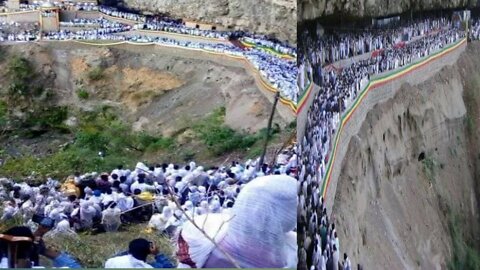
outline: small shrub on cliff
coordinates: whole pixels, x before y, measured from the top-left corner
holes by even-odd
[[[89,94],[85,89],[81,88],[77,90],[77,96],[80,98],[78,99],[85,100],[89,98]]]
[[[0,129],[3,129],[6,125],[8,118],[8,113],[7,106],[5,102],[0,100]]]
[[[95,67],[88,72],[87,77],[92,81],[96,81],[100,80],[104,78],[104,69],[101,67]]]
[[[429,181],[433,184],[435,180],[435,170],[437,166],[437,164],[433,158],[431,157],[427,157],[423,160],[422,161],[423,165],[423,169],[426,176]]]
[[[67,107],[63,106],[53,106],[51,107],[38,108],[28,114],[28,117],[24,123],[25,126],[29,128],[41,129],[45,130],[57,128],[63,128],[62,123],[66,120],[68,116],[68,112]]]
[[[473,270],[480,269],[480,252],[472,247],[471,243],[468,243],[462,233],[461,222],[458,215],[454,215],[451,211],[449,214],[449,227],[453,245],[452,249],[453,255],[450,262],[448,264],[448,268],[451,270]]]
[[[199,138],[206,144],[208,149],[215,155],[220,155],[238,149],[245,149],[255,144],[262,136],[260,133],[256,135],[252,135],[236,131],[224,124],[225,108],[221,107],[213,112],[203,120],[197,122],[193,127],[193,129]]]
[[[34,75],[34,72],[33,68],[28,60],[22,57],[14,56],[10,60],[7,67],[7,76],[10,81],[9,90],[9,94],[12,96],[24,96],[29,94],[30,90],[29,83]]]

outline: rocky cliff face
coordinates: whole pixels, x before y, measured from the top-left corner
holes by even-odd
[[[299,20],[307,20],[317,18],[321,16],[330,15],[338,13],[347,14],[347,15],[364,17],[365,16],[384,16],[408,11],[412,9],[417,11],[424,10],[433,10],[431,9],[466,7],[480,6],[480,1],[476,0],[397,0],[393,1],[389,0],[298,0],[298,10]]]
[[[333,212],[339,225],[337,229],[341,245],[340,254],[345,252],[352,258],[352,265],[359,263],[366,269],[446,269],[454,254],[461,253],[455,241],[464,241],[478,250],[479,205],[478,181],[479,165],[478,136],[480,119],[478,115],[480,97],[478,93],[479,73],[475,71],[480,63],[474,56],[480,52],[479,44],[470,45],[455,66],[446,67],[433,78],[418,86],[404,85],[394,98],[373,108],[368,114],[359,132],[350,142],[339,179]],[[462,232],[464,239],[460,240],[452,228]]]
[[[296,0],[124,0],[120,1],[103,1],[106,3],[118,2],[117,5],[133,9],[158,13],[167,13],[174,17],[185,18],[206,22],[219,24],[225,26],[231,26],[237,29],[242,29],[264,34],[272,34],[282,40],[287,40],[292,43],[295,43],[296,37],[296,26],[297,19]]]

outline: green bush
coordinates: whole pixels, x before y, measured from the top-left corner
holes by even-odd
[[[148,146],[145,150],[147,152],[156,152],[160,150],[163,150],[170,149],[174,146],[175,142],[176,141],[172,138],[157,138],[159,139],[149,145]]]
[[[0,100],[0,129],[4,128],[6,126],[8,119],[8,113],[7,104],[3,101]]]
[[[102,132],[94,130],[81,130],[76,133],[75,140],[75,145],[78,147],[83,148],[87,148],[91,150],[101,151],[105,151],[109,142],[109,138],[105,136]]]
[[[104,69],[101,67],[95,67],[89,71],[87,75],[88,79],[92,81],[96,81],[100,80],[104,78]]]
[[[33,69],[30,63],[27,59],[17,56],[15,56],[10,59],[7,69],[7,73],[11,79],[18,81],[22,80],[26,80],[30,79],[33,74]]]
[[[150,152],[156,152],[160,150],[163,150],[171,148],[174,144],[174,139],[172,138],[165,138],[161,136],[159,137],[154,136],[147,134],[143,132],[139,132],[141,133],[136,133],[134,136],[136,143],[136,148],[141,151]]]
[[[209,150],[215,155],[220,155],[238,149],[245,149],[252,146],[254,144],[261,138],[261,135],[250,135],[242,132],[238,132],[229,127],[224,124],[225,108],[221,107],[213,112],[203,120],[196,123],[193,128],[197,135],[206,145]]]
[[[27,59],[17,56],[13,56],[10,60],[7,67],[7,76],[10,81],[9,90],[9,94],[12,96],[24,96],[29,94],[30,90],[29,83],[34,75],[34,71],[33,68]]]
[[[55,106],[49,107],[39,108],[28,113],[28,116],[24,124],[27,128],[31,128],[35,127],[39,129],[44,129],[61,128],[63,122],[67,119],[68,115],[68,111],[67,107],[63,106]]]
[[[453,253],[452,259],[448,264],[448,268],[451,270],[473,270],[480,269],[480,252],[476,250],[470,245],[466,242],[462,233],[461,224],[458,216],[455,216],[451,213],[449,213],[449,227],[453,245],[452,249]]]
[[[85,100],[89,98],[89,94],[85,89],[81,88],[77,90],[77,95],[79,99]]]

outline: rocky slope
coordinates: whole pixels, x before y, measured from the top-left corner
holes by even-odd
[[[318,18],[318,17],[340,13],[349,15],[362,17],[369,16],[383,16],[405,12],[413,9],[417,11],[439,9],[466,7],[480,6],[480,3],[476,0],[398,0],[394,1],[386,0],[298,0],[298,14],[299,20],[306,20]]]
[[[231,26],[237,29],[247,30],[265,34],[271,34],[282,40],[287,40],[292,43],[295,43],[296,37],[296,0],[132,0],[110,1],[106,0],[104,4],[114,4],[133,9],[155,13],[167,13],[174,17],[191,19],[205,22],[216,23],[225,26]]]
[[[457,222],[457,228],[466,242],[477,249],[480,236],[478,230],[480,225],[478,180],[479,172],[479,108],[480,95],[478,91],[480,75],[477,71],[480,66],[480,59],[474,56],[480,52],[480,44],[470,44],[455,66],[445,68],[433,78],[418,86],[404,85],[394,98],[382,104],[378,104],[367,116],[359,133],[349,142],[347,157],[343,162],[333,212],[339,226],[337,230],[341,244],[341,253],[345,252],[354,258],[353,262],[362,264],[365,269],[446,269],[453,256],[456,239],[452,233],[452,222]]]
[[[226,107],[226,121],[232,128],[254,132],[266,126],[271,106],[265,95],[271,93],[262,93],[251,76],[242,66],[241,62],[194,52],[156,47],[140,48],[133,46],[106,47],[100,48],[71,43],[66,48],[64,44],[27,44],[20,46],[10,46],[2,48],[6,53],[26,56],[41,72],[41,78],[47,78],[48,85],[56,94],[58,104],[88,111],[103,105],[112,106],[119,109],[119,116],[137,130],[144,130],[155,133],[160,132],[167,136],[185,128],[186,118],[194,121],[200,119],[217,107]],[[88,73],[98,67],[102,67],[102,79],[95,81],[88,78]],[[79,98],[77,94],[80,88],[89,93],[89,98],[85,100]],[[277,113],[275,121],[283,126],[287,123]],[[7,82],[0,80],[0,87],[6,87]],[[5,68],[1,62],[0,67]]]

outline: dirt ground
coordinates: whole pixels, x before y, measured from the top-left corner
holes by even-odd
[[[376,106],[367,116],[360,131],[351,141],[348,147],[347,158],[343,162],[333,211],[341,244],[340,253],[346,252],[352,260],[352,265],[359,263],[366,269],[445,269],[452,256],[452,240],[449,229],[449,212],[460,216],[462,233],[469,243],[479,248],[480,228],[478,181],[479,156],[478,139],[480,123],[479,114],[480,60],[477,56],[480,50],[480,44],[470,44],[455,66],[445,68],[432,79],[416,87],[404,85],[395,98]]]
[[[115,47],[98,47],[68,42],[63,43],[25,44],[7,47],[9,51],[23,54],[33,61],[39,70],[53,78],[52,87],[58,95],[60,104],[88,110],[100,105],[107,105],[119,108],[119,114],[135,128],[166,135],[170,135],[184,128],[182,125],[186,118],[193,120],[200,118],[214,109],[222,106],[226,106],[226,123],[234,129],[254,132],[265,127],[271,108],[271,103],[265,96],[273,93],[262,93],[249,72],[240,64],[233,63],[235,60],[212,60],[211,55],[195,52],[192,59],[192,53],[184,50],[155,47],[151,46],[142,47],[123,45]],[[102,80],[94,81],[88,79],[88,72],[98,67],[104,70]],[[285,119],[278,113],[274,121],[282,126],[293,120],[293,113],[290,119]],[[77,95],[79,88],[86,91],[90,94],[88,100],[80,100]]]

